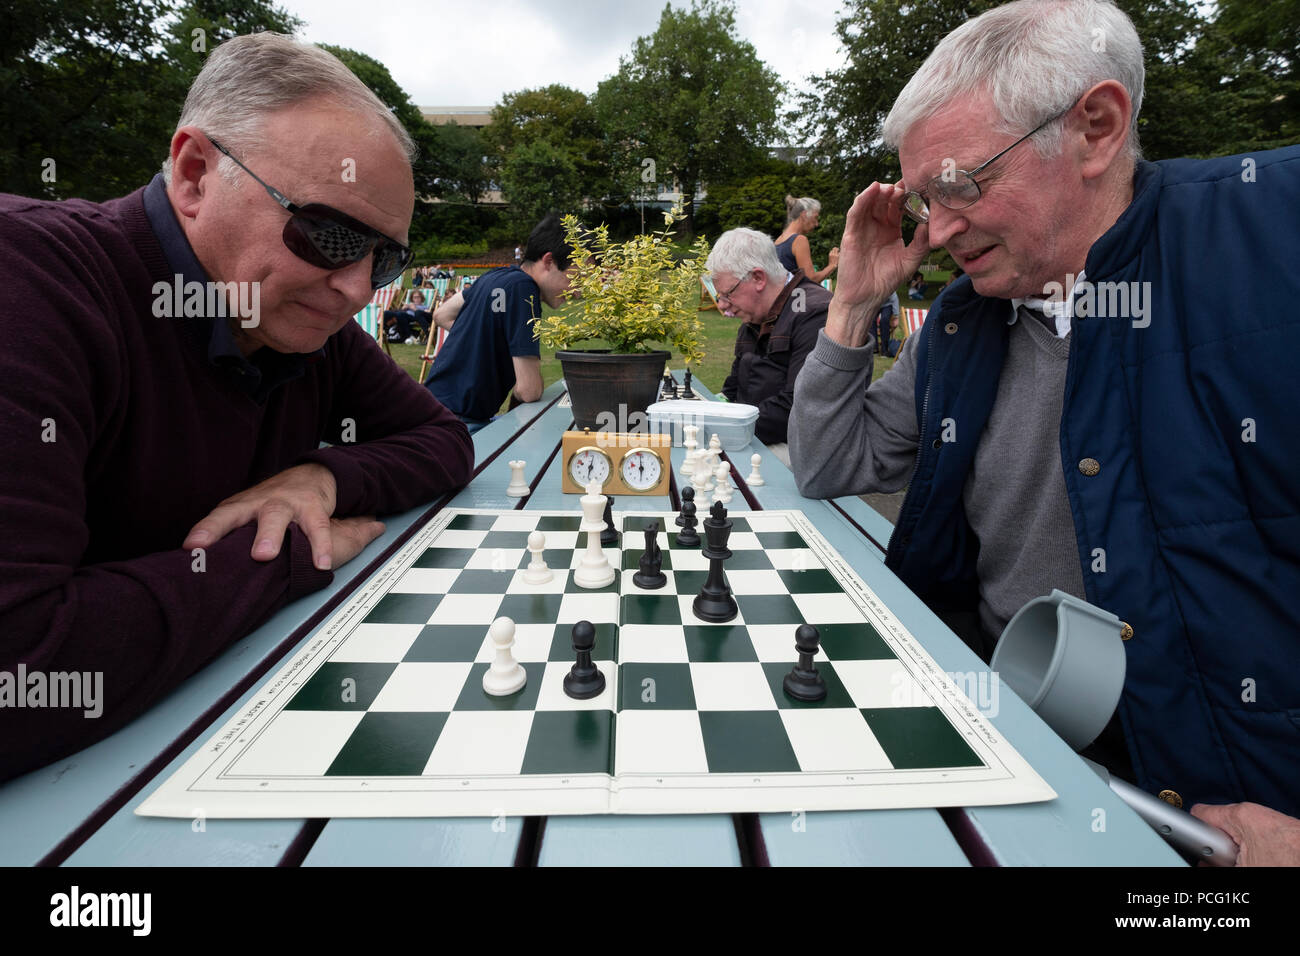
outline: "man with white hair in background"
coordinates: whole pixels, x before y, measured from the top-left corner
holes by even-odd
[[[1123,621],[1128,674],[1118,712],[1090,755],[1169,801],[1206,804],[1192,811],[1236,838],[1243,863],[1300,861],[1300,791],[1300,492],[1294,461],[1300,438],[1292,364],[1300,346],[1295,230],[1279,227],[1278,212],[1300,208],[1300,147],[1206,161],[1142,162],[1136,134],[1144,80],[1141,44],[1129,19],[1111,3],[1094,0],[1019,0],[967,21],[942,41],[900,95],[883,127],[885,140],[900,151],[902,182],[871,185],[858,196],[847,218],[837,287],[825,329],[799,380],[789,434],[796,479],[810,497],[908,490],[887,554],[886,564],[986,659],[1008,619],[1024,602],[1059,588],[1112,612]],[[867,390],[873,353],[868,324],[886,297],[937,247],[946,247],[967,275],[946,288],[891,370]],[[905,213],[918,222],[914,240],[905,246],[900,225]]]
[[[398,277],[411,259],[406,239],[413,207],[412,140],[383,104],[334,56],[285,36],[266,33],[233,39],[214,50],[187,96],[162,175],[129,196],[100,204],[0,196],[0,456],[0,671],[102,674],[102,715],[86,720],[80,710],[0,708],[0,781],[73,752],[122,726],[289,601],[320,589],[384,529],[374,516],[408,509],[467,481],[474,457],[466,428],[381,351],[353,319],[375,290]]]
[[[770,237],[753,229],[737,228],[722,234],[714,245],[706,264],[717,292],[718,303],[727,315],[742,318],[737,335],[733,365],[721,391],[728,400],[756,406],[759,412],[754,434],[788,465],[786,445],[788,419],[793,400],[796,380],[825,323],[831,295],[816,282],[799,273],[797,280],[781,263]]]

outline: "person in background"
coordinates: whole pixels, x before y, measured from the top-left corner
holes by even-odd
[[[541,221],[529,236],[520,266],[494,269],[480,276],[473,284],[444,301],[433,313],[434,322],[449,333],[425,383],[429,391],[457,415],[472,433],[488,424],[512,390],[515,404],[536,401],[543,392],[539,346],[534,336],[534,322],[541,317],[543,304],[558,309],[569,286],[570,253],[559,217],[551,215]]]
[[[893,331],[897,328],[900,314],[900,300],[895,290],[881,307],[877,315],[875,332],[877,353],[893,359],[898,353],[901,343],[893,339]]]
[[[767,235],[752,229],[740,228],[728,231],[718,238],[706,263],[726,316],[740,316],[732,367],[721,392],[729,400],[755,406],[760,410],[754,435],[788,465],[787,426],[797,378],[824,325],[832,294],[801,274],[790,274],[777,259],[775,248]]]
[[[924,300],[927,287],[922,272],[918,270],[914,272],[908,286],[908,296],[909,300]]]
[[[839,258],[839,247],[830,249],[827,267],[817,272],[812,261],[808,234],[818,227],[821,205],[818,200],[806,197],[797,199],[787,194],[785,201],[787,212],[786,228],[775,240],[778,259],[789,272],[796,275],[802,274],[814,282],[819,284],[836,270]]]

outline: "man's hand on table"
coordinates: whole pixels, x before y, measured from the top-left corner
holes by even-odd
[[[251,555],[254,560],[269,561],[277,558],[290,521],[296,523],[310,541],[315,568],[330,570],[350,560],[384,530],[384,526],[370,517],[331,519],[336,503],[336,482],[330,469],[317,463],[308,463],[290,468],[220,503],[211,513],[193,527],[181,545],[186,549],[209,546],[234,530],[256,520],[257,530]]]
[[[1236,866],[1300,866],[1300,821],[1255,803],[1246,802],[1229,805],[1194,805],[1190,811],[1193,816],[1226,832],[1240,847]]]
[[[889,185],[876,182],[858,195],[848,213],[840,250],[837,281],[825,329],[831,339],[844,346],[859,347],[865,344],[873,321],[881,305],[899,285],[915,272],[929,250],[928,226],[918,224],[912,243],[904,245],[901,232],[902,206],[905,191],[900,183]]]

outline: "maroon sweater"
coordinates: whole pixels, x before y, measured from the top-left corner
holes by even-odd
[[[79,201],[52,203],[0,194],[0,781],[63,756],[117,729],[289,601],[328,585],[333,574],[314,569],[307,537],[292,525],[278,559],[260,563],[249,558],[255,525],[240,528],[206,550],[206,570],[198,574],[191,551],[179,547],[188,530],[224,499],[296,464],[312,461],[328,466],[337,480],[336,516],[400,513],[468,480],[474,456],[466,428],[352,322],[305,362],[303,374],[255,401],[229,368],[208,361],[211,320],[153,317],[153,284],[173,281],[168,259],[146,216],[141,192],[100,205]],[[82,709],[18,709],[3,696],[6,671],[15,682],[20,662],[28,672],[103,672],[102,717],[86,718]],[[319,449],[320,441],[340,443],[344,419],[355,421],[354,443]]]

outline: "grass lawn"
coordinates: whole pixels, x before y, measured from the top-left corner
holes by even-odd
[[[705,361],[693,370],[693,378],[712,391],[719,392],[731,368],[736,331],[739,319],[729,318],[714,310],[700,312],[700,318],[703,325]],[[413,378],[418,378],[422,346],[397,344],[391,347],[393,356]],[[929,297],[921,301],[907,300],[905,285],[899,289],[899,298],[904,308],[915,307],[929,309],[948,274],[928,272],[926,278],[930,285]],[[563,377],[560,365],[553,352],[542,351],[542,372],[544,384],[548,386]],[[873,380],[877,379],[893,365],[893,359],[877,357],[874,367]],[[680,372],[682,367],[680,359],[675,356],[667,362],[670,369]],[[585,348],[602,348],[604,342],[583,343]],[[544,315],[551,315],[555,311],[544,306]],[[466,274],[476,274],[486,270],[466,270]]]

